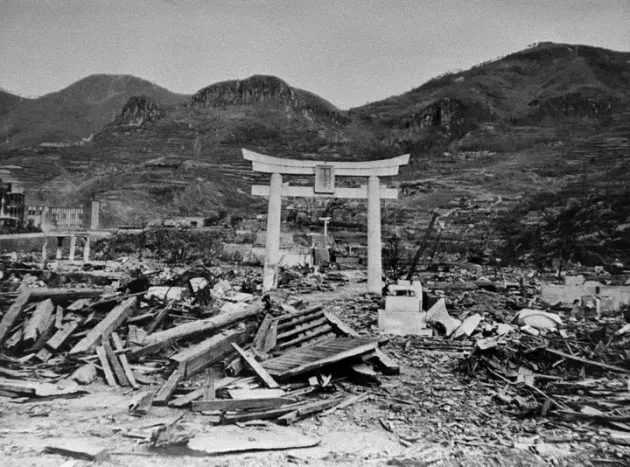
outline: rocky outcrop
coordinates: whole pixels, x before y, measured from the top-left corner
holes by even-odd
[[[526,120],[530,123],[537,123],[545,118],[564,119],[588,118],[598,120],[605,120],[614,114],[617,109],[623,105],[623,99],[613,97],[609,94],[590,90],[586,90],[558,96],[543,100],[534,100],[528,103],[531,110]]]
[[[446,141],[455,136],[459,136],[465,120],[465,109],[461,102],[447,98],[443,98],[421,108],[415,109],[408,116],[401,118],[396,118],[392,129],[388,132],[384,142],[390,146],[403,146],[412,144],[426,137],[430,130],[436,130]]]
[[[117,118],[115,122],[120,125],[139,126],[146,122],[156,121],[163,116],[163,112],[158,105],[154,98],[144,96],[132,96],[128,101]]]
[[[196,108],[205,108],[209,107],[222,108],[233,106],[258,106],[263,105],[282,108],[298,114],[307,119],[312,119],[316,117],[326,117],[335,120],[343,120],[343,113],[328,102],[314,94],[291,87],[285,82],[277,77],[260,75],[256,75],[244,80],[235,80],[216,83],[200,90],[191,99],[189,105]]]

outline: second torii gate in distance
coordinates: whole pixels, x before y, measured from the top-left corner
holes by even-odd
[[[381,187],[379,177],[398,175],[400,165],[406,165],[409,160],[409,154],[383,160],[352,162],[326,162],[311,160],[287,159],[260,154],[246,149],[242,149],[244,159],[252,162],[253,171],[271,174],[270,185],[252,185],[252,195],[269,197],[267,223],[265,264],[263,276],[263,290],[268,291],[274,287],[274,272],[280,260],[281,197],[310,197],[367,198],[368,275],[367,288],[370,293],[382,294],[381,224],[380,199],[398,199],[398,189]],[[282,185],[282,174],[297,175],[315,175],[314,187]],[[336,176],[368,177],[367,187],[352,188],[335,186]]]

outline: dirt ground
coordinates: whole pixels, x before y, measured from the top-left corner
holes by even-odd
[[[213,434],[224,430],[249,433],[268,427],[213,426],[207,416],[189,411],[154,406],[146,417],[137,418],[127,414],[131,394],[129,389],[107,387],[102,382],[87,386],[88,393],[79,397],[30,400],[0,399],[0,466],[75,466],[94,465],[92,461],[71,459],[43,452],[46,445],[63,441],[80,441],[110,449],[110,455],[101,464],[144,466],[212,465],[231,466],[284,465],[408,465],[463,466],[598,465],[615,465],[614,461],[594,462],[602,448],[597,434],[576,432],[571,425],[552,424],[547,418],[518,419],[504,412],[494,400],[497,384],[478,379],[468,379],[456,370],[464,353],[425,350],[414,346],[414,341],[396,336],[382,349],[402,366],[399,376],[379,376],[381,384],[367,387],[347,382],[340,383],[341,389],[348,393],[358,393],[368,389],[371,394],[367,400],[325,416],[308,418],[288,428],[288,432],[317,436],[322,441],[315,447],[278,451],[195,457],[190,452],[150,451],[137,440],[123,436],[121,430],[136,430],[184,414],[179,424],[191,432]],[[351,323],[348,303],[356,303],[364,294],[364,285],[359,276],[332,292],[319,292],[302,296],[312,303],[322,303],[330,310]]]

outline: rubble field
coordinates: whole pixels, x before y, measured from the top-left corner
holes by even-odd
[[[390,335],[379,332],[378,317],[386,298],[365,293],[366,271],[349,269],[280,269],[276,291],[261,294],[262,269],[218,263],[166,264],[129,255],[113,261],[51,263],[48,269],[12,258],[4,262],[0,287],[0,466],[80,466],[94,463],[143,466],[174,465],[406,465],[439,466],[630,465],[630,314],[627,308],[594,312],[590,307],[545,302],[540,295],[541,285],[559,280],[527,269],[487,267],[458,263],[417,273],[423,286],[427,328],[422,335]]]

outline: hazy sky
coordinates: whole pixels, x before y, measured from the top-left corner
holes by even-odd
[[[588,44],[619,50],[630,50],[630,0],[215,0],[0,0],[0,87],[22,95],[35,96],[58,90],[85,76],[96,73],[134,74],[176,92],[191,93],[217,81],[244,78],[254,74],[274,74],[294,86],[314,92],[342,108],[357,106],[407,91],[444,72],[468,67],[521,49],[534,42],[547,41]]]

